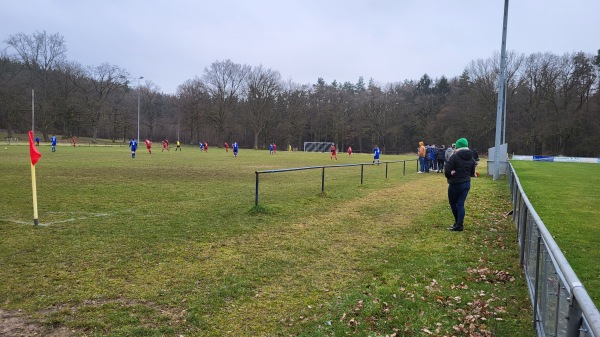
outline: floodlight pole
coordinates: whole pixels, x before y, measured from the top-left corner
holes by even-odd
[[[139,145],[140,139],[140,80],[144,78],[145,77],[141,76],[138,79],[138,99],[137,124],[137,141]]]
[[[501,143],[502,119],[505,96],[504,92],[505,90],[505,79],[506,57],[506,44],[507,26],[508,8],[509,0],[505,0],[503,24],[500,66],[500,71],[498,81],[498,100],[497,105],[496,128],[495,139],[494,162],[494,166],[493,179],[496,180],[499,178],[500,166],[500,151]]]

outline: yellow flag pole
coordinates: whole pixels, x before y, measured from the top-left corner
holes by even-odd
[[[34,225],[38,226],[39,222],[38,217],[37,200],[36,183],[35,169],[35,165],[31,164],[31,168],[32,186],[33,203],[34,217]]]
[[[38,217],[37,200],[36,175],[35,177],[35,167],[34,163],[30,161],[31,166],[32,188],[33,201],[34,219],[34,224],[36,227],[39,223]],[[32,90],[32,127],[31,132],[34,132],[34,126],[35,106],[35,96],[33,88]],[[32,136],[31,133],[29,138],[31,144],[31,138]],[[32,146],[32,144],[29,145]]]

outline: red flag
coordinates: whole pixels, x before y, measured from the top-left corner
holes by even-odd
[[[32,165],[35,165],[38,161],[41,156],[40,152],[37,149],[34,144],[33,137],[33,131],[29,131],[29,138],[30,152],[30,156]]]

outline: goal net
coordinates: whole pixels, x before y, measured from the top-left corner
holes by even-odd
[[[304,151],[307,152],[326,152],[330,151],[331,146],[335,144],[331,142],[304,142]]]

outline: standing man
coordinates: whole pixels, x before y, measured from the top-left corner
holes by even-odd
[[[455,148],[456,145],[454,143],[446,149],[445,154],[445,164],[447,165],[448,162],[450,158],[454,152]]]
[[[72,146],[75,147],[76,145],[76,138],[74,135],[72,138]]]
[[[39,145],[40,140],[38,136],[36,136],[35,140],[36,146],[40,146]]]
[[[463,231],[465,212],[465,203],[470,187],[471,177],[475,177],[475,162],[472,151],[468,147],[468,142],[466,138],[460,138],[456,143],[456,151],[450,158],[445,169],[445,174],[448,184],[448,199],[455,220],[454,225],[447,229],[451,231]]]
[[[181,153],[181,149],[180,145],[181,145],[179,140],[177,140],[176,143],[176,147],[175,151],[179,150]]]
[[[378,146],[376,145],[375,144],[374,151],[374,157],[373,162],[374,164],[376,160],[378,165],[380,164],[380,150]]]
[[[147,149],[149,153],[150,155],[151,153],[151,141],[148,139],[146,139],[145,142]]]
[[[236,157],[237,159],[238,151],[238,144],[239,143],[235,142],[233,144],[233,149],[234,157]]]
[[[419,165],[420,167],[418,172],[416,173],[424,173],[425,167],[425,161],[426,149],[423,141],[420,141],[419,144],[418,153]]]
[[[348,151],[347,149],[348,153],[349,158],[350,157],[352,153],[352,149],[349,145],[348,147]]]
[[[132,159],[135,158],[135,153],[137,149],[137,142],[136,140],[132,138],[129,144],[129,146],[131,149]]]
[[[274,150],[273,143],[270,143],[269,148],[269,152],[271,155],[274,154]]]
[[[443,172],[444,168],[445,158],[445,147],[446,146],[442,145],[441,146],[438,150],[436,155],[437,165],[437,171],[438,173]]]
[[[57,139],[55,135],[53,135],[50,140],[51,140],[52,153],[53,152],[57,151],[56,150]]]
[[[226,143],[225,141],[224,146],[226,150],[226,154],[228,152],[229,146],[227,142]]]

